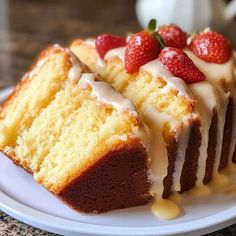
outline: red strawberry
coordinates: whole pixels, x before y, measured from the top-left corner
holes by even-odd
[[[168,47],[183,48],[186,46],[187,36],[186,32],[185,32],[179,27],[177,25],[171,24],[172,25],[162,26],[160,27],[158,31],[159,34],[162,38],[165,45],[166,46]]]
[[[194,54],[201,59],[207,62],[214,63],[222,64],[228,61],[231,55],[232,50],[231,49],[231,45],[229,40],[222,35],[216,32],[210,31],[208,31],[200,34],[194,37],[189,46],[189,47]]]
[[[114,48],[116,48],[121,47],[126,45],[126,39],[123,37],[111,35],[106,34],[102,34],[96,38],[95,45],[98,52],[99,56],[103,59],[106,53],[110,50]]]
[[[147,63],[148,62],[157,58],[160,51],[161,50],[160,45],[158,41],[150,32],[146,31],[141,31],[131,36],[128,42],[125,53],[125,66],[126,72],[130,73],[134,73],[138,71],[140,66]]]
[[[181,78],[187,83],[193,83],[203,81],[206,79],[205,75],[197,68],[193,62],[183,50],[171,47],[165,47],[161,52],[159,56],[159,59],[165,68],[170,71],[173,75]]]

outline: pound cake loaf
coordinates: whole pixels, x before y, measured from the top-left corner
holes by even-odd
[[[151,138],[158,143],[151,154],[152,187],[151,191],[153,196],[166,198],[172,192],[183,192],[196,186],[202,188],[215,177],[219,176],[219,172],[235,160],[236,112],[236,86],[235,61],[230,43],[225,37],[208,29],[187,39],[187,34],[176,25],[162,26],[157,30],[149,29],[130,35],[126,38],[118,36],[103,34],[94,39],[76,40],[70,46],[71,50],[93,71],[101,75],[104,80],[113,86],[124,95],[133,100],[142,116],[145,123],[151,132]]]
[[[33,174],[35,180],[60,199],[74,209],[85,212],[102,212],[114,209],[140,205],[148,202],[150,198],[150,183],[148,177],[148,171],[149,159],[147,153],[148,139],[135,107],[133,103],[116,91],[108,84],[102,81],[85,66],[67,49],[54,45],[41,54],[37,62],[23,78],[14,91],[1,107],[0,120],[0,149],[17,164]]]

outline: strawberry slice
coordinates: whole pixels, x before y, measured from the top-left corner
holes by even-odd
[[[181,49],[185,47],[186,45],[187,40],[187,36],[186,32],[181,29],[181,28],[174,24],[170,24],[172,25],[166,25],[159,27],[158,34],[162,37],[163,43],[164,41],[165,46],[170,47],[180,48]]]
[[[105,34],[102,34],[96,38],[95,45],[99,55],[103,60],[105,55],[109,50],[116,48],[121,47],[122,47],[126,45],[126,38],[124,37],[117,36]]]
[[[192,40],[189,46],[190,50],[198,57],[203,60],[207,62],[221,64],[223,64],[228,61],[232,53],[231,44],[229,40],[222,35],[216,32],[212,31],[207,31],[195,36]]]
[[[166,47],[160,52],[159,59],[164,67],[172,73],[173,75],[182,79],[187,83],[193,83],[203,81],[206,79],[205,75],[199,70],[193,62],[183,50],[171,47]]]

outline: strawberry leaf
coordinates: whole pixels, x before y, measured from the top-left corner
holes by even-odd
[[[151,33],[155,32],[157,24],[157,21],[155,19],[151,19],[148,24],[148,27],[147,28],[150,33]]]

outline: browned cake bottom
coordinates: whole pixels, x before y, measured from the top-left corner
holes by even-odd
[[[148,170],[147,159],[145,151],[142,147],[128,148],[120,150],[115,150],[105,155],[96,163],[88,169],[80,176],[62,190],[57,196],[71,207],[79,211],[86,212],[94,212],[98,213],[116,209],[140,205],[147,203],[151,198],[150,191],[150,185],[147,174]]]

